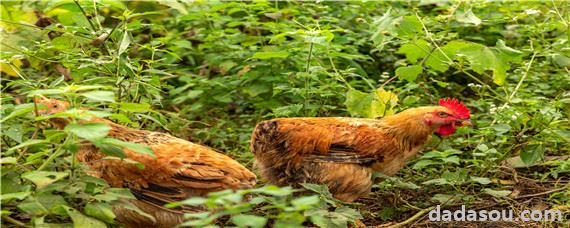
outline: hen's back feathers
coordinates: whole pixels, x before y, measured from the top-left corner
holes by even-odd
[[[112,128],[107,136],[129,142],[147,145],[153,150],[155,157],[138,153],[127,149],[123,149],[126,157],[144,165],[144,169],[140,169],[135,164],[121,160],[107,159],[92,145],[83,146],[77,155],[79,161],[83,162],[89,166],[93,175],[103,178],[113,187],[128,187],[138,200],[135,204],[148,213],[156,217],[157,221],[148,225],[149,220],[141,216],[133,218],[136,213],[129,212],[125,209],[119,209],[118,219],[131,227],[142,225],[157,227],[171,227],[182,222],[182,213],[186,211],[195,211],[201,208],[191,208],[169,209],[162,207],[164,204],[179,201],[194,196],[204,196],[211,192],[230,189],[252,188],[256,183],[256,176],[236,161],[227,156],[217,152],[210,148],[196,144],[162,133],[131,129],[103,119],[92,118],[92,120],[80,122],[106,122]]]
[[[381,120],[350,118],[284,118],[260,122],[253,133],[251,147],[256,159],[256,166],[260,171],[261,175],[270,182],[280,185],[297,185],[301,183],[311,183],[326,184],[336,197],[351,202],[369,191],[371,184],[370,177],[373,170],[381,172],[387,175],[392,175],[399,170],[408,159],[418,151],[429,136],[429,131],[421,135],[419,139],[402,137],[397,136],[399,130]]]

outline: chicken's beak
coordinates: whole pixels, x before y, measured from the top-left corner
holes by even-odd
[[[472,126],[472,122],[469,120],[464,120],[460,122],[462,123],[461,124],[464,126]]]

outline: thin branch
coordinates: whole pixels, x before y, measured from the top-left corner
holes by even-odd
[[[93,23],[91,21],[88,16],[86,12],[80,4],[78,0],[74,0],[74,2],[78,7],[90,25],[94,32],[98,31],[97,30],[97,29]]]
[[[10,217],[7,215],[2,215],[1,217],[3,221],[6,221],[15,225],[22,227],[32,227],[20,221]]]
[[[532,194],[525,195],[521,196],[519,196],[513,199],[517,199],[530,198],[538,196],[547,195],[551,193],[553,193],[566,190],[567,189],[570,187],[570,185],[566,185],[566,186],[560,188],[554,189],[548,191]]]

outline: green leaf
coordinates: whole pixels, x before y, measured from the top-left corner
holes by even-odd
[[[415,37],[419,34],[423,33],[422,25],[418,18],[414,16],[404,16],[399,22],[396,27],[397,27],[396,32],[397,30],[398,36],[411,38]]]
[[[353,89],[351,89],[347,92],[345,104],[349,112],[354,116],[360,116],[366,118],[375,118],[382,117],[386,115],[390,115],[394,113],[393,106],[394,108],[398,101],[397,95],[393,93],[380,88],[375,91],[369,94]]]
[[[254,215],[250,215],[240,214],[232,217],[231,221],[237,226],[240,227],[265,227],[266,224],[268,219],[264,217]]]
[[[105,228],[107,227],[104,222],[100,221],[96,219],[85,215],[81,213],[75,209],[67,206],[63,206],[67,213],[71,218],[73,222],[73,227],[76,228],[83,228],[87,227],[92,228]]]
[[[42,188],[53,183],[66,177],[70,174],[66,172],[61,172],[39,171],[31,171],[26,173],[22,174],[22,178],[26,179],[34,183],[37,187],[38,188]]]
[[[471,181],[484,185],[490,184],[491,182],[492,181],[488,178],[484,177],[470,177]]]
[[[64,34],[61,36],[55,37],[51,42],[53,46],[57,49],[63,50],[67,49],[71,49],[75,47],[76,42],[75,38],[72,35]]]
[[[6,200],[15,199],[22,200],[24,199],[32,193],[29,191],[24,191],[24,192],[6,193],[2,193],[0,196],[0,200]]]
[[[26,201],[18,204],[17,207],[20,210],[27,213],[34,215],[44,215],[49,214],[49,210],[42,205],[41,203],[36,200],[32,200],[34,201]]]
[[[17,149],[33,145],[46,143],[47,141],[48,140],[44,140],[32,139],[33,140],[29,140],[22,143],[7,150],[9,151],[13,151]]]
[[[305,210],[310,208],[320,203],[320,199],[318,195],[315,195],[311,196],[305,196],[294,199],[291,202],[292,205],[296,207],[297,210]]]
[[[475,43],[463,41],[452,41],[439,49],[434,51],[428,58],[425,63],[428,66],[438,71],[445,72],[452,63],[450,60],[457,60],[464,57],[468,62],[472,70],[480,74],[481,74],[488,70],[493,71],[493,80],[498,85],[503,85],[506,78],[506,73],[510,68],[510,62],[520,62],[523,54],[519,51],[506,46],[503,40],[499,40],[494,48]]]
[[[431,160],[421,160],[417,162],[413,165],[413,167],[411,168],[416,169],[422,169],[430,165],[437,164],[438,164],[438,163]]]
[[[13,157],[3,157],[1,158],[0,159],[0,164],[16,164],[17,162],[17,158]]]
[[[25,104],[21,104],[14,107],[14,111],[13,111],[9,114],[0,120],[0,123],[2,123],[12,118],[26,114],[34,110],[34,104],[32,103],[29,103]]]
[[[151,105],[147,103],[119,103],[119,109],[123,111],[134,112],[146,112],[150,110]]]
[[[540,143],[532,142],[529,144],[525,145],[522,149],[520,156],[521,160],[526,164],[532,164],[544,158],[544,154],[545,150],[544,144]]]
[[[399,18],[392,16],[391,11],[392,10],[388,10],[383,16],[379,18],[374,20],[371,27],[375,29],[371,37],[372,42],[378,49],[382,49],[384,45],[394,38],[391,35],[396,35],[396,23],[398,22]]]
[[[155,157],[155,155],[153,151],[150,147],[146,145],[129,142],[123,141],[117,139],[111,138],[106,138],[101,142],[104,144],[108,144],[123,148],[123,149],[127,149],[135,152],[138,153],[151,156],[151,157]]]
[[[458,11],[456,13],[456,20],[459,22],[463,23],[467,23],[475,25],[480,25],[481,23],[481,19],[476,16],[471,10],[469,10],[464,12]]]
[[[425,58],[431,51],[431,46],[427,41],[423,40],[417,40],[417,41],[409,43],[407,43],[403,45],[398,49],[397,53],[405,55],[407,60],[411,63],[415,64],[416,63],[418,59]]]
[[[88,92],[82,93],[80,95],[85,97],[92,101],[101,102],[109,102],[114,103],[115,101],[115,97],[114,92],[110,91],[92,91]]]
[[[111,129],[109,125],[102,123],[87,123],[83,124],[71,123],[66,126],[64,130],[69,133],[76,135],[81,138],[88,140],[92,142],[96,142],[101,140],[106,137]]]
[[[395,72],[399,79],[408,81],[409,82],[414,82],[417,78],[417,76],[423,72],[423,68],[421,66],[417,65],[411,65],[413,66],[409,66],[401,67],[397,68]]]
[[[285,117],[294,116],[298,115],[301,111],[303,107],[303,105],[301,104],[291,104],[293,105],[288,105],[282,106],[272,109],[272,111],[275,117]]]
[[[503,134],[510,131],[511,130],[511,126],[507,124],[496,124],[491,126],[489,126],[493,129],[499,134]]]
[[[123,150],[120,148],[114,145],[105,144],[103,143],[104,144],[99,144],[98,147],[102,153],[112,156],[120,158],[125,158],[126,156]]]
[[[511,194],[512,191],[508,190],[495,190],[486,188],[482,190],[483,193],[499,198],[505,197]]]
[[[113,224],[116,216],[114,214],[112,206],[106,203],[88,203],[87,205],[86,203],[84,210],[85,214],[98,219],[106,222],[107,223]]]
[[[445,194],[435,194],[431,199],[431,200],[440,204],[449,204],[454,202],[455,200],[456,202],[457,197],[453,195]]]
[[[422,183],[424,185],[448,185],[452,183],[448,181],[444,178],[437,178],[435,179],[429,180]]]
[[[49,211],[49,214],[52,214],[65,216],[66,212],[60,208],[63,205],[69,205],[66,201],[63,196],[59,195],[53,194],[50,192],[46,192],[48,193],[44,193],[38,194],[36,196],[36,200],[45,208]]]
[[[351,115],[356,116],[368,117],[370,114],[370,106],[372,102],[373,98],[373,97],[368,94],[354,89],[350,89],[347,93],[346,96],[346,100],[344,104],[345,104],[348,110],[351,114]]]
[[[119,45],[118,54],[119,56],[126,51],[129,46],[131,42],[131,40],[129,32],[126,29],[123,33],[123,35],[121,41]]]
[[[252,58],[255,59],[262,59],[279,58],[285,58],[289,56],[289,54],[290,53],[281,51],[282,52],[256,52],[253,56]]]

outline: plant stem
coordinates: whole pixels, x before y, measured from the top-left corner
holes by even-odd
[[[40,171],[44,169],[52,162],[63,153],[62,146],[59,146],[53,154],[49,156],[47,160],[36,170],[39,171]],[[64,145],[65,145],[69,139],[69,135],[67,139],[61,144]]]
[[[93,31],[96,32],[97,30],[97,29],[93,23],[91,21],[88,16],[86,12],[80,4],[78,0],[74,0],[75,3],[78,7],[90,25]]]
[[[307,75],[305,77],[305,101],[304,103],[305,115],[308,115],[309,93],[309,78],[311,61],[314,43],[310,43],[309,51],[308,56],[306,67],[306,73]]]
[[[10,217],[7,215],[3,215],[1,216],[2,220],[3,220],[18,226],[23,227],[32,227],[20,221]]]

